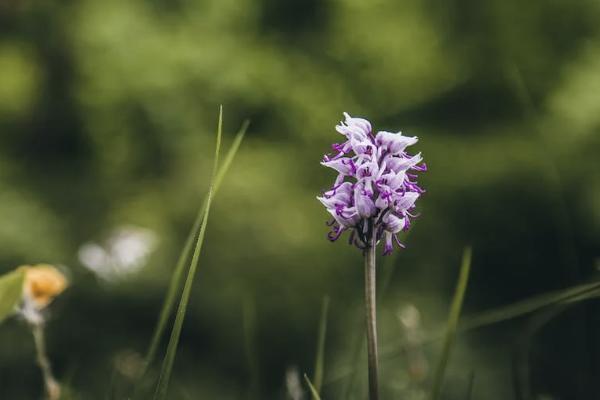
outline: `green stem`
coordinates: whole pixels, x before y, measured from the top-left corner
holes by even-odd
[[[51,367],[49,359],[46,352],[45,337],[42,323],[33,323],[30,324],[34,340],[36,352],[36,359],[42,373],[48,400],[58,400],[60,397],[60,386],[54,377]]]
[[[378,400],[379,396],[378,389],[378,361],[377,340],[376,317],[376,234],[372,228],[370,242],[365,252],[365,294],[366,316],[367,340],[368,362],[369,394],[369,400]]]

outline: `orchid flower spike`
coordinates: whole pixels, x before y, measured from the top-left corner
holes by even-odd
[[[368,238],[375,234],[377,243],[384,239],[384,256],[393,252],[394,242],[400,247],[404,247],[397,237],[398,233],[409,229],[414,213],[415,203],[424,191],[417,183],[417,173],[426,171],[427,167],[422,158],[421,154],[411,155],[406,152],[407,147],[417,143],[418,137],[403,136],[401,132],[396,133],[380,131],[373,135],[371,123],[365,119],[352,117],[344,112],[345,120],[335,127],[337,131],[344,136],[345,141],[331,145],[335,153],[325,155],[321,164],[336,171],[338,175],[333,186],[316,198],[326,207],[332,218],[328,225],[332,228],[327,237],[332,241],[337,240],[343,232],[350,231],[350,243],[364,250],[369,246]]]

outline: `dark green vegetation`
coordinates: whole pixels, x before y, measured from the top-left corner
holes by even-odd
[[[251,119],[250,129],[212,204],[204,243],[170,382],[171,399],[285,399],[286,372],[295,370],[306,397],[305,372],[325,400],[365,398],[361,254],[341,241],[333,245],[326,241],[325,212],[314,196],[331,182],[332,174],[317,163],[337,134],[332,128],[344,111],[371,119],[377,127],[416,135],[430,169],[421,179],[428,192],[420,201],[421,216],[406,239],[407,249],[381,263],[379,313],[382,399],[429,394],[444,341],[444,331],[465,245],[473,246],[471,274],[441,390],[441,398],[529,399],[542,394],[560,399],[590,399],[600,397],[600,315],[597,285],[586,285],[597,279],[600,202],[600,4],[592,1],[378,1],[338,0],[100,1],[58,2],[21,0],[0,3],[0,273],[26,263],[49,262],[70,267],[72,286],[53,304],[47,330],[48,348],[57,375],[77,399],[125,398],[151,341],[171,275],[209,186],[215,142],[214,130],[219,103],[224,105],[223,159],[244,119]],[[159,243],[143,271],[111,283],[99,280],[78,261],[78,248],[87,241],[101,242],[116,226],[137,225],[156,232]],[[14,318],[0,325],[0,399],[38,399],[42,386],[27,328]],[[323,357],[318,356],[320,315],[324,296],[330,296]],[[162,362],[170,331],[170,324],[156,359]],[[157,361],[147,375],[156,380],[161,367]],[[414,328],[414,310],[415,305],[422,318]],[[532,300],[507,308],[500,307],[535,296]],[[424,345],[408,340],[413,333]],[[555,291],[582,284],[566,293]]]

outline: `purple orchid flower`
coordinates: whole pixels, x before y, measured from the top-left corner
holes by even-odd
[[[335,170],[338,174],[333,187],[317,198],[326,208],[333,218],[328,224],[331,228],[328,238],[332,241],[337,240],[343,232],[350,231],[350,243],[362,249],[367,249],[370,243],[369,238],[375,235],[376,241],[384,240],[384,256],[393,252],[394,242],[400,247],[404,247],[397,237],[398,232],[409,230],[412,218],[417,217],[413,212],[416,202],[424,191],[417,183],[417,173],[427,171],[427,166],[422,161],[422,154],[410,155],[405,151],[407,147],[417,143],[418,137],[403,136],[400,132],[395,133],[384,131],[373,134],[371,123],[365,119],[352,117],[344,112],[345,120],[335,127],[338,132],[345,137],[345,141],[333,145],[334,154],[325,155],[321,164]]]

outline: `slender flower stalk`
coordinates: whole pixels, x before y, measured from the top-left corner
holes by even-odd
[[[30,327],[33,335],[36,352],[36,360],[41,370],[44,382],[47,398],[49,400],[59,400],[61,391],[60,386],[53,374],[50,362],[48,356],[47,356],[43,323],[30,323]]]
[[[369,398],[372,400],[376,400],[379,398],[378,391],[378,356],[377,339],[376,316],[376,242],[375,235],[372,235],[372,239],[370,243],[369,248],[365,250],[365,295],[367,340],[368,352]]]
[[[415,203],[424,191],[417,183],[417,173],[427,171],[426,163],[422,163],[422,154],[409,155],[405,149],[418,141],[417,137],[404,136],[399,132],[395,133],[383,131],[373,134],[371,123],[365,119],[352,117],[344,112],[345,120],[336,126],[336,130],[345,137],[345,141],[331,145],[335,153],[326,155],[321,164],[335,170],[338,174],[333,186],[317,198],[326,208],[332,218],[327,224],[331,229],[328,235],[329,241],[335,241],[346,231],[350,232],[349,243],[363,250],[365,261],[365,296],[370,400],[378,400],[378,368],[376,314],[376,248],[379,241],[384,240],[384,255],[390,254],[394,248],[394,242],[401,248],[405,247],[396,236],[402,231],[407,231],[410,227],[412,218],[417,216],[413,211]]]

